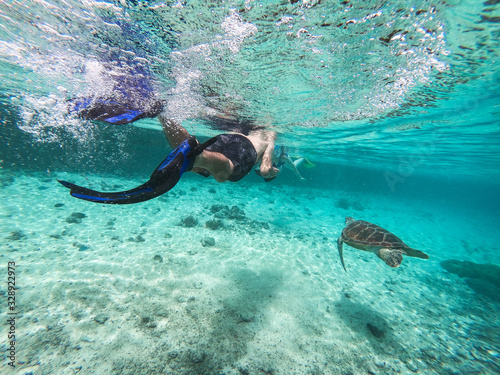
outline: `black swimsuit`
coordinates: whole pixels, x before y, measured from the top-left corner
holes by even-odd
[[[216,141],[205,149],[207,150],[220,153],[230,159],[234,166],[233,172],[227,180],[235,182],[241,179],[249,173],[256,163],[257,159],[257,153],[251,141],[247,138],[239,134],[222,134],[217,136],[216,137]]]

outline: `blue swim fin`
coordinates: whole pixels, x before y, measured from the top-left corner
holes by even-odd
[[[114,204],[129,204],[143,202],[157,197],[171,190],[179,181],[183,173],[192,169],[196,156],[202,152],[207,147],[216,141],[215,137],[200,145],[195,137],[190,137],[179,145],[176,149],[172,151],[153,172],[148,182],[133,189],[120,192],[101,192],[82,187],[65,181],[57,180],[64,186],[70,189],[70,193],[73,197],[97,203]]]
[[[154,118],[161,112],[164,106],[164,101],[158,100],[149,100],[143,108],[137,108],[133,105],[119,102],[113,99],[109,99],[99,98],[95,99],[89,98],[76,98],[69,100],[69,109],[70,113],[75,113],[79,117],[88,120],[97,120],[106,122],[110,124],[117,125],[127,124],[143,118]]]

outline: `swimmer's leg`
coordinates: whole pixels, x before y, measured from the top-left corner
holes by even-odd
[[[155,170],[152,174],[148,182],[133,189],[120,192],[100,192],[83,187],[64,181],[58,181],[64,186],[70,189],[70,193],[73,197],[97,203],[112,204],[128,204],[137,203],[149,200],[159,196],[171,190],[179,181],[183,173],[190,170],[193,166],[196,156],[200,154],[204,148],[208,146],[216,140],[214,138],[200,145],[194,137],[190,137],[175,149]]]

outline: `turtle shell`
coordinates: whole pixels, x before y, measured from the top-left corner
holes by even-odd
[[[408,247],[402,240],[390,232],[379,226],[362,220],[357,220],[348,225],[342,232],[342,237],[343,241],[350,245],[354,245],[370,247],[390,248],[398,248],[403,249]]]

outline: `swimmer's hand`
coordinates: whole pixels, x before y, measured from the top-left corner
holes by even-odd
[[[276,177],[279,174],[280,170],[272,165],[271,168],[264,168],[262,165],[260,168],[260,173],[262,177],[267,178],[267,179]]]

